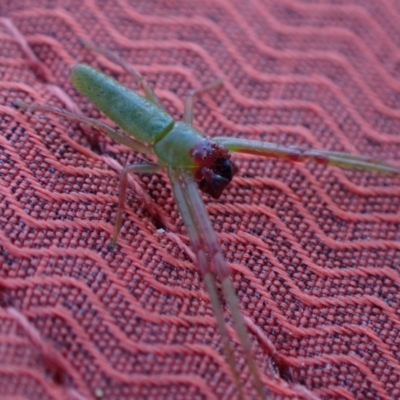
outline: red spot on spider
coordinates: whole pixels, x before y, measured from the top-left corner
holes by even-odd
[[[228,150],[224,147],[214,142],[209,139],[205,138],[191,149],[190,152],[191,157],[194,159],[199,167],[208,167],[212,166],[215,161],[220,157],[225,157],[229,156]]]
[[[302,161],[303,157],[300,154],[296,153],[292,153],[287,155],[287,159],[293,162],[298,162]]]
[[[314,159],[315,162],[323,165],[328,165],[329,163],[329,162],[328,158],[321,156],[315,156]]]

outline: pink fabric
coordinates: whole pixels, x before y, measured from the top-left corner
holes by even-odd
[[[104,153],[95,150],[91,131],[57,116],[19,111],[12,104],[17,100],[62,106],[67,100],[87,115],[98,118],[101,114],[73,89],[68,76],[71,65],[85,61],[135,88],[129,76],[109,61],[84,49],[78,39],[85,38],[116,52],[143,73],[174,118],[182,117],[184,99],[189,90],[223,76],[224,87],[200,98],[195,105],[195,125],[211,136],[232,136],[362,154],[400,165],[400,3],[395,1],[229,0],[134,0],[32,1],[14,0],[0,4],[0,14],[12,21],[45,69],[33,70],[31,61],[4,20],[0,25],[1,121],[0,154],[0,399],[231,399],[237,396],[208,298],[191,255],[187,235],[178,214],[165,173],[133,179],[128,194],[124,223],[116,249],[109,246],[118,198],[119,167],[143,159],[101,135],[98,144]],[[221,242],[248,326],[262,379],[271,398],[394,399],[400,398],[400,232],[400,179],[361,171],[347,171],[310,163],[299,164],[244,155],[233,156],[241,172],[218,201],[205,197],[210,217]],[[256,397],[240,347],[236,343],[235,356],[248,399]],[[276,350],[290,367],[293,381],[278,379],[269,354]],[[158,230],[150,213],[143,207],[142,196],[162,216],[166,231]]]

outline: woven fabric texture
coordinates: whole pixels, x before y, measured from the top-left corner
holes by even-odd
[[[18,100],[65,107],[60,98],[67,96],[85,115],[105,120],[98,110],[74,90],[68,76],[72,64],[87,62],[136,90],[136,84],[119,66],[81,46],[82,37],[117,53],[144,75],[174,118],[182,118],[185,97],[190,90],[223,76],[223,87],[203,95],[194,103],[195,125],[209,136],[239,137],[370,156],[400,166],[400,3],[394,0],[40,0],[0,2],[0,120],[0,399],[237,399],[237,395],[207,294],[190,252],[188,238],[171,193],[166,173],[138,177],[130,183],[118,246],[110,247],[118,199],[119,170],[125,165],[145,159],[101,134],[96,141],[91,130],[55,115],[23,112],[12,105]],[[400,178],[372,173],[244,155],[233,155],[240,172],[218,201],[204,196],[210,218],[217,233],[251,334],[252,345],[268,398],[347,399],[396,399],[400,397]],[[247,398],[257,398],[227,310],[226,315],[236,360]],[[285,360],[292,379],[278,378],[265,341]],[[16,32],[24,39],[43,68],[37,69]],[[162,231],[143,201],[165,222]]]

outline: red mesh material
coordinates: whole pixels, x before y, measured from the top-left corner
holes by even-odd
[[[44,76],[30,69],[28,59],[6,24],[0,24],[1,123],[0,156],[0,399],[231,399],[237,396],[210,304],[197,269],[185,248],[188,238],[177,211],[165,173],[137,178],[167,224],[164,232],[158,231],[153,219],[134,192],[129,189],[123,226],[116,249],[109,246],[116,212],[119,176],[111,164],[123,165],[141,158],[102,135],[99,144],[104,153],[95,152],[86,129],[59,117],[19,111],[11,105],[16,99],[63,106],[55,92],[61,87],[87,116],[99,117],[100,113],[72,88],[68,75],[70,67],[78,61],[92,64],[129,86],[136,87],[122,69],[83,48],[78,39],[85,38],[116,52],[145,75],[171,114],[181,119],[185,95],[192,89],[223,75],[224,87],[200,98],[195,105],[195,125],[211,136],[235,136],[367,155],[400,165],[400,4],[395,0],[314,0],[130,0],[12,1],[0,3],[1,16],[11,19],[47,70]],[[205,197],[207,208],[230,267],[242,310],[253,326],[252,343],[265,387],[271,398],[370,399],[400,398],[400,179],[382,175],[240,155],[233,156],[241,172],[218,202]],[[290,366],[293,382],[278,379],[261,337],[266,337]],[[236,344],[235,356],[248,399],[256,397],[241,350]]]

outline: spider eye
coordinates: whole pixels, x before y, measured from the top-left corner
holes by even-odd
[[[233,177],[237,172],[237,168],[235,164],[229,159],[223,158],[218,158],[213,169],[214,172],[220,176],[225,178],[230,182],[233,178]]]
[[[202,167],[196,177],[198,184],[200,190],[208,194],[212,197],[218,199],[237,171],[237,167],[235,165],[229,158],[219,157],[212,166],[211,168]]]

